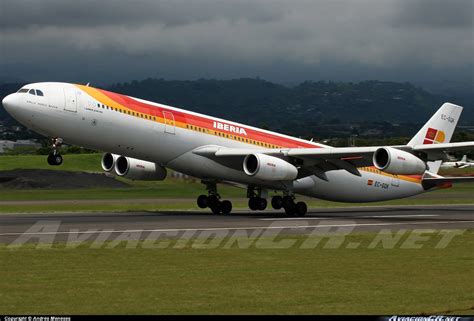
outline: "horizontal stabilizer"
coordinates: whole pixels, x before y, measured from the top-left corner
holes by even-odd
[[[422,184],[425,189],[429,189],[437,186],[449,184],[460,183],[474,183],[474,177],[432,177],[434,178],[428,177],[430,178],[423,178],[422,183]]]

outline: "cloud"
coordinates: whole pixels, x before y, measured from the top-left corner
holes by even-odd
[[[393,20],[395,26],[406,27],[429,28],[439,29],[454,28],[465,28],[473,30],[474,1],[470,0],[452,0],[448,1],[442,0],[417,0],[415,1],[400,1],[398,8]]]
[[[298,81],[306,79],[329,79],[344,80],[378,78],[400,80],[416,80],[434,77],[472,79],[474,60],[472,1],[452,0],[448,2],[439,0],[387,1],[370,0],[300,1],[256,0],[252,1],[208,0],[137,1],[87,0],[72,2],[59,0],[30,1],[29,0],[2,1],[1,32],[1,68],[8,73],[19,72],[26,77],[43,79],[53,76],[61,79],[115,81],[154,76],[169,78],[191,78],[204,77],[227,78],[257,75],[277,81]]]

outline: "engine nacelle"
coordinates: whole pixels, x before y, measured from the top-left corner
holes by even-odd
[[[425,162],[412,154],[407,152],[390,147],[383,147],[376,150],[373,156],[373,163],[376,168],[380,170],[388,173],[397,175],[412,174],[423,174],[427,168],[427,166]]]
[[[103,170],[107,172],[109,172],[113,170],[115,166],[116,161],[119,156],[119,155],[114,154],[110,153],[104,153],[101,160],[101,165]]]
[[[115,165],[115,171],[118,176],[123,177],[134,180],[163,180],[167,177],[167,172],[165,168],[155,163],[132,158],[123,156],[119,156],[116,160]]]
[[[243,164],[243,168],[245,173],[250,176],[254,176],[256,178],[264,180],[276,181],[285,180],[292,180],[296,179],[298,172],[297,168],[291,164],[279,158],[263,154],[250,154],[245,157]]]

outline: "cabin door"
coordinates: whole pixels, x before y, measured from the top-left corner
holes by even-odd
[[[171,134],[174,135],[175,133],[175,121],[173,113],[168,111],[163,111],[164,120],[165,124],[165,133]]]

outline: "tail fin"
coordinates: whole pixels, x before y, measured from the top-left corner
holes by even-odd
[[[450,142],[452,136],[463,108],[463,107],[449,103],[444,103],[438,110],[422,128],[410,141],[407,145],[411,146],[425,144],[448,143]]]
[[[438,110],[421,129],[410,141],[407,145],[411,146],[425,144],[449,143],[457,124],[461,113],[463,109],[463,107],[449,103],[444,103]],[[434,162],[428,162],[428,171],[432,173],[437,174],[441,164],[441,161],[436,161]]]
[[[461,160],[461,162],[467,162],[467,155],[464,155]]]

